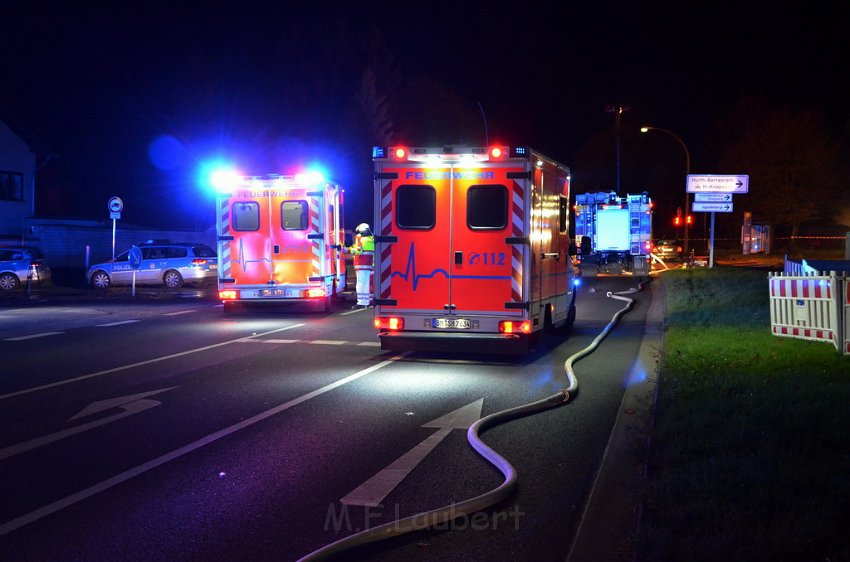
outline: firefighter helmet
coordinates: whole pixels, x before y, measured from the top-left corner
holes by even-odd
[[[355,231],[360,234],[365,234],[371,230],[369,224],[365,223],[361,223],[356,227]]]

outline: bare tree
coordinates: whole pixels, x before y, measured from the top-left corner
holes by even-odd
[[[730,121],[735,123],[734,134],[726,145],[718,168],[750,175],[750,190],[745,203],[753,212],[773,224],[790,228],[791,237],[798,235],[801,225],[815,221],[831,223],[839,211],[837,203],[840,196],[840,175],[839,144],[826,129],[816,111],[785,106],[778,107],[760,98],[748,98],[741,103]]]

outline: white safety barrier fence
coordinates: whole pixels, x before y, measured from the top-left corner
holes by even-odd
[[[771,329],[773,335],[832,343],[837,350],[850,355],[850,283],[846,274],[833,271],[797,275],[771,274],[769,280]]]

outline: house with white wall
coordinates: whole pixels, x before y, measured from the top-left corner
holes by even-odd
[[[0,106],[0,240],[22,240],[27,234],[31,220],[36,214],[35,198],[36,190],[36,172],[39,166],[55,157],[43,144],[9,113]]]

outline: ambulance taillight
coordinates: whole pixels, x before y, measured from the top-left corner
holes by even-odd
[[[309,298],[320,298],[326,296],[325,288],[311,288],[306,290],[306,296]]]
[[[219,298],[221,301],[225,301],[238,300],[238,291],[234,290],[219,290]]]
[[[505,334],[529,334],[531,331],[531,324],[530,320],[521,321],[521,322],[508,320],[499,322],[499,332]]]
[[[375,317],[374,322],[374,326],[377,330],[384,331],[401,331],[404,327],[404,322],[403,318],[397,317]]]

